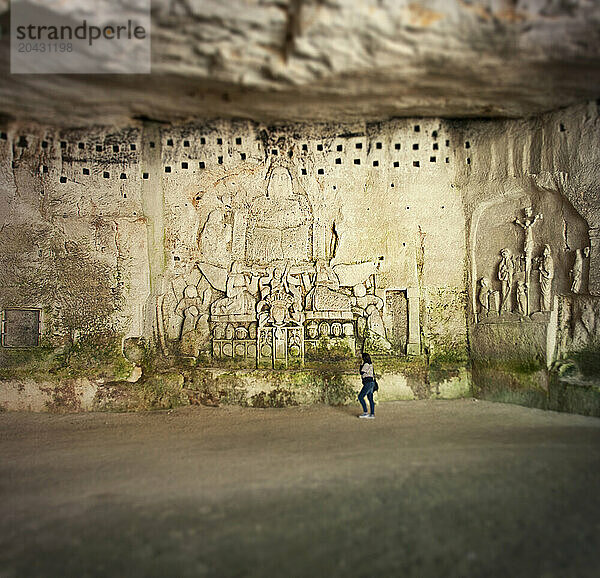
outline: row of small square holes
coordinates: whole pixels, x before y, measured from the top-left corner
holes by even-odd
[[[28,144],[26,137],[20,136],[16,146],[23,148],[27,148]],[[102,145],[95,145],[95,152],[104,152],[104,146]],[[67,148],[68,142],[66,141],[60,141],[60,148],[64,150]],[[84,150],[87,144],[83,142],[78,142],[78,149]],[[45,140],[41,142],[41,148],[44,149],[48,148],[49,143]],[[113,152],[120,152],[120,145],[112,145]],[[131,151],[135,151],[137,149],[137,145],[131,142],[129,146]],[[0,138],[6,140],[6,133],[0,133]]]
[[[166,142],[167,146],[174,146],[174,141],[172,138],[168,138]],[[187,148],[191,146],[189,140],[183,140],[183,146]],[[216,145],[222,145],[224,140],[220,137],[216,139]],[[237,137],[235,140],[235,145],[241,145],[242,141],[241,137]],[[200,144],[205,146],[206,142],[206,137],[200,137]],[[150,147],[153,148],[155,147],[155,143],[150,141]]]
[[[26,148],[27,146],[27,138],[24,136],[20,136],[17,145]],[[0,140],[7,140],[8,136],[5,131],[0,131]],[[565,124],[559,123],[559,129],[561,133],[566,131]],[[190,140],[183,140],[183,147],[190,147]],[[242,139],[238,136],[235,140],[236,145],[242,145]],[[174,142],[172,138],[167,139],[167,146],[173,146]],[[60,147],[64,149],[68,145],[67,141],[61,141]],[[100,152],[104,151],[102,145],[96,145],[96,151]],[[48,141],[42,141],[41,148],[48,148]],[[79,141],[78,148],[85,149],[85,143]],[[420,132],[420,125],[414,125],[414,132]],[[200,144],[206,144],[206,137],[200,137]],[[223,139],[217,137],[217,145],[223,145]],[[376,149],[382,149],[382,142],[376,142]],[[113,145],[113,152],[119,152],[119,145]],[[130,148],[133,152],[137,148],[135,143],[131,143]],[[318,144],[316,150],[323,151],[323,144]],[[432,131],[432,136],[435,140],[438,135],[437,131]],[[356,143],[356,149],[362,149],[362,143]],[[309,146],[303,143],[302,150],[307,151]],[[464,148],[470,148],[470,143],[466,140]],[[155,142],[150,141],[150,148],[155,148]],[[336,150],[343,151],[342,145],[338,145]],[[395,149],[400,150],[400,144],[396,142]],[[450,143],[449,140],[444,141],[447,147]],[[434,147],[438,144],[435,142]]]
[[[376,142],[376,150],[380,150],[384,147],[381,142]],[[439,150],[439,143],[434,142],[432,146],[432,150]],[[355,143],[355,148],[359,150],[363,148],[363,143]],[[419,144],[415,142],[412,146],[412,150],[419,150]],[[395,143],[394,147],[396,151],[397,150],[401,150],[401,143]],[[318,152],[323,151],[323,145],[319,143],[316,147]],[[339,153],[343,151],[343,145],[339,144],[341,145],[337,145],[336,149]],[[303,143],[302,148],[304,152],[308,152],[308,145]],[[465,148],[470,148],[470,144],[467,140],[465,143]],[[445,144],[447,147],[450,146],[450,141],[446,139]],[[273,154],[277,154],[277,150],[272,150]]]
[[[107,179],[110,178],[110,174],[107,170],[103,172],[103,177]],[[59,180],[60,180],[60,183],[66,183],[68,179],[64,176],[61,176]],[[126,173],[121,173],[119,178],[123,180],[127,180],[127,176]],[[82,172],[83,172],[84,175],[90,175],[90,172],[88,168],[84,168]],[[48,172],[48,167],[44,166],[43,165],[42,170],[43,174]],[[143,174],[147,175],[147,173]]]
[[[181,162],[181,169],[189,169],[189,163],[187,162]],[[203,169],[207,167],[205,161],[199,161],[199,168]],[[172,172],[172,166],[165,166],[164,170],[166,174]],[[433,163],[437,162],[437,156],[430,156],[430,162]],[[361,159],[354,159],[354,165],[361,165]],[[379,166],[379,160],[374,160],[372,164],[375,168]],[[396,168],[400,167],[400,161],[395,161],[392,165]],[[419,161],[413,161],[413,166],[417,167],[421,166]],[[223,164],[223,157],[219,155],[218,160],[218,164]],[[336,158],[335,163],[339,165],[342,163],[341,158]],[[302,171],[302,175],[306,175],[308,170],[303,168]],[[324,169],[318,169],[318,174],[324,174]],[[445,157],[445,163],[449,163],[450,161],[449,157]],[[148,178],[147,175],[143,178]]]

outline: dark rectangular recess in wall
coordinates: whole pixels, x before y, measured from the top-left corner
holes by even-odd
[[[324,169],[320,168],[319,170],[318,168],[318,174],[323,175],[324,173]]]
[[[354,158],[354,164],[356,165],[360,165],[360,159],[356,158],[355,160]]]
[[[223,139],[221,138],[217,138],[217,145],[222,145],[223,143]]]
[[[376,145],[376,149],[382,149],[382,144],[381,142],[377,142]]]
[[[420,132],[420,125],[415,125],[414,128],[414,132]]]
[[[400,165],[399,161],[394,161],[393,166],[395,167],[393,168],[398,168]]]
[[[413,161],[413,165],[414,167],[418,167],[420,166],[420,162],[418,161]]]
[[[379,162],[378,160],[374,160],[373,163],[373,167],[377,167],[379,166]]]
[[[165,166],[165,173],[171,173],[171,167],[169,166]]]
[[[85,143],[81,142],[79,142],[78,145],[78,149],[83,150],[85,147]]]
[[[394,147],[396,151],[401,149],[401,143],[395,143]]]
[[[98,152],[102,152],[103,150],[103,146],[101,145],[96,145],[95,149],[97,153]]]
[[[236,137],[236,145],[241,145],[242,143],[242,138],[240,137]]]
[[[199,168],[204,169],[205,167],[205,163],[204,161],[200,161],[199,164]]]
[[[218,164],[223,164],[223,156],[218,156]]]
[[[339,152],[343,151],[343,145],[339,144],[337,146],[337,151]]]
[[[173,139],[167,139],[167,146],[173,146],[174,142]]]
[[[7,140],[7,133],[3,131],[1,132],[0,133],[0,139],[3,140]]]
[[[242,161],[246,160],[246,153],[240,153],[240,156],[241,160],[244,160]]]
[[[67,182],[67,178],[63,176],[61,176],[60,179],[59,178],[61,184],[65,184]]]
[[[90,172],[88,168],[84,168],[83,167],[82,172],[85,175],[89,175],[90,173]]]
[[[41,144],[41,148],[44,149],[48,148],[48,142],[46,141],[42,141]]]
[[[435,150],[439,150],[439,146],[437,142],[435,143],[433,143],[432,149]]]
[[[190,141],[188,140],[184,140],[183,145],[185,148],[189,148],[190,146]]]
[[[147,180],[149,177],[149,173],[147,172],[143,172],[142,178],[145,180]]]
[[[418,150],[419,149],[419,145],[418,143],[414,143],[412,146],[413,151],[414,150]]]
[[[35,347],[39,346],[40,334],[41,310],[32,308],[8,308],[3,311],[2,328],[2,346],[20,348]]]
[[[342,162],[341,158],[336,158],[335,160],[335,164],[339,164],[338,165],[342,163]]]
[[[131,151],[135,151],[136,149],[137,148],[135,143],[131,143],[130,145],[130,149]]]
[[[317,146],[317,150],[319,151],[323,151],[323,144],[318,144]]]
[[[184,169],[188,169],[188,162],[182,162],[181,164],[181,168]]]

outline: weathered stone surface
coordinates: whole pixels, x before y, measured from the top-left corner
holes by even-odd
[[[592,0],[430,0],[424,3],[407,0],[342,1],[338,0],[154,0],[153,4],[151,76],[9,75],[8,34],[0,42],[0,68],[4,76],[0,92],[0,113],[10,117],[75,126],[129,122],[132,117],[145,117],[175,122],[191,118],[240,117],[263,121],[344,120],[378,120],[396,116],[494,117],[501,116],[525,116],[598,97],[600,90],[600,6]],[[78,10],[54,2],[51,9],[79,16],[110,13],[108,2],[77,2]],[[8,1],[0,5],[3,29],[9,24]]]
[[[67,130],[15,122],[2,127],[0,176],[6,194],[0,197],[0,257],[4,276],[0,296],[0,309],[15,307],[41,310],[41,341],[57,346],[103,335],[147,339],[160,355],[193,366],[294,368],[330,360],[345,368],[364,346],[377,355],[379,367],[406,358],[420,371],[416,397],[428,397],[447,382],[466,384],[460,372],[471,358],[480,364],[479,377],[498,367],[496,382],[519,382],[519,374],[536,391],[547,382],[546,369],[556,358],[599,346],[598,246],[592,242],[600,220],[598,143],[600,119],[597,103],[591,102],[526,120],[486,120],[398,119],[380,123],[267,125],[227,120],[164,125],[144,121],[123,129]],[[281,403],[280,392],[258,394],[257,404]],[[576,256],[581,259],[577,291],[572,290]],[[519,283],[527,285],[524,301]]]

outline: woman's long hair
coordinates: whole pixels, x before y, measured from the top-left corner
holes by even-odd
[[[369,354],[364,352],[362,353],[362,357],[363,363],[373,364],[371,358]]]

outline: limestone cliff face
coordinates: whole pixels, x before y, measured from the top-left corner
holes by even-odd
[[[430,0],[422,3],[409,0],[226,0],[153,0],[152,5],[152,74],[139,76],[9,75],[9,37],[5,34],[0,42],[1,65],[4,79],[0,91],[0,113],[12,117],[71,126],[124,123],[135,116],[167,121],[203,118],[249,118],[260,121],[334,121],[379,120],[395,116],[468,117],[522,117],[598,97],[600,82],[600,7],[593,0]],[[68,11],[69,16],[106,19],[111,2],[78,2],[77,12],[61,3],[53,3],[52,11]],[[2,2],[3,24],[8,30],[8,2]],[[33,4],[45,4],[44,0],[32,0]]]
[[[524,324],[518,314],[517,283],[528,271],[524,259],[525,231],[516,223],[527,206],[541,216],[532,229],[528,317],[543,310],[540,262],[546,244],[552,256],[552,310],[561,313],[554,321],[542,312],[529,339],[545,362],[553,358],[558,348],[584,347],[598,339],[599,250],[598,143],[600,129],[598,108],[595,102],[525,120],[483,121],[408,119],[378,123],[265,125],[224,120],[158,126],[147,122],[119,129],[67,130],[15,122],[1,130],[3,196],[0,200],[0,256],[4,275],[0,307],[38,307],[46,310],[47,335],[104,329],[107,320],[122,334],[174,340],[181,338],[184,308],[193,305],[209,318],[212,303],[221,298],[219,313],[239,313],[226,279],[245,274],[254,279],[252,270],[284,257],[299,262],[327,262],[335,273],[309,269],[293,273],[309,288],[317,272],[333,292],[325,295],[331,304],[341,302],[336,290],[367,307],[366,290],[382,313],[380,324],[401,349],[412,343],[431,351],[466,351],[468,330],[483,324],[480,295],[480,278],[488,278],[490,292],[503,291],[498,268],[503,248],[515,258],[507,315],[493,322]],[[575,259],[589,249],[581,260],[580,287],[573,291]],[[244,296],[244,314],[253,313],[252,299]],[[285,177],[278,185],[272,183],[274,172]],[[546,330],[554,322],[553,337]]]

